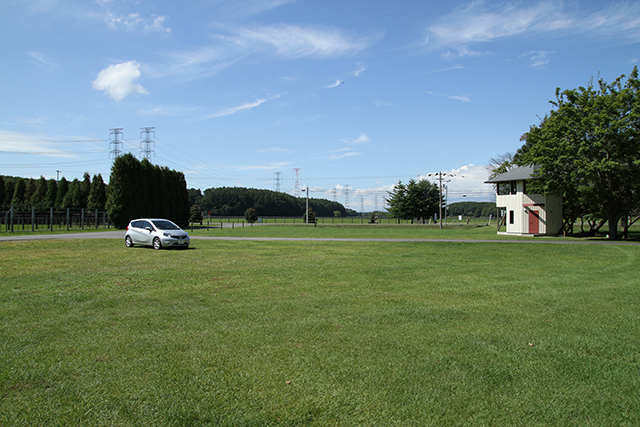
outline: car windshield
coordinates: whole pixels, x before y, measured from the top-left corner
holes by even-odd
[[[157,221],[153,221],[153,223],[157,229],[166,230],[177,230],[181,229],[178,226],[171,222],[166,220],[155,220]]]

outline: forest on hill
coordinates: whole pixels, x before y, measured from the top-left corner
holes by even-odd
[[[253,208],[258,216],[302,216],[306,208],[306,198],[293,196],[288,194],[269,190],[237,187],[208,188],[203,192],[198,189],[189,189],[189,201],[191,206],[198,205],[202,211],[213,216],[243,216],[247,209]],[[355,211],[347,209],[340,203],[324,199],[314,198],[309,198],[309,208],[313,210],[317,216],[328,217],[358,215]]]

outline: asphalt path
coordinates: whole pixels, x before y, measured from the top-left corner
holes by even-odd
[[[255,237],[226,237],[204,236],[191,236],[191,240],[211,240],[234,241],[300,241],[333,242],[438,242],[461,243],[519,243],[542,244],[590,244],[613,245],[626,245],[639,246],[640,242],[597,240],[581,240],[577,241],[555,240],[523,240],[455,239],[416,239],[402,238],[398,239],[380,238],[301,238]],[[35,234],[23,235],[12,235],[9,233],[4,233],[0,234],[0,242],[9,241],[47,240],[88,239],[124,239],[125,230],[117,230],[115,231],[99,231],[93,232],[48,234],[45,232]]]

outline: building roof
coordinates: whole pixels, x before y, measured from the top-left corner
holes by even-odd
[[[514,181],[524,180],[529,179],[533,177],[533,173],[538,169],[538,165],[530,165],[518,167],[502,174],[498,175],[487,181],[484,183],[496,183]]]

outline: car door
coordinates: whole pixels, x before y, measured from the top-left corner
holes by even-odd
[[[152,245],[153,237],[153,233],[154,227],[150,222],[145,220],[140,222],[142,222],[139,235],[140,237],[140,244],[148,245]]]

